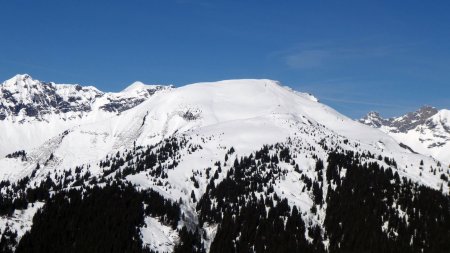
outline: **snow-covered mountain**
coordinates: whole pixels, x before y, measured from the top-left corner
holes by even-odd
[[[1,84],[0,91],[0,142],[9,144],[0,146],[0,156],[19,150],[35,148],[57,135],[78,125],[101,121],[135,107],[156,93],[173,87],[172,86],[154,85],[145,85],[139,81],[134,83],[121,92],[115,93],[110,92],[106,93],[99,91],[96,87],[65,84],[57,84],[50,82],[43,82],[32,79],[28,74],[17,75]]]
[[[70,189],[84,191],[86,202],[92,197],[92,203],[103,203],[105,197],[94,200],[103,193],[94,187],[101,187],[107,192],[122,191],[117,185],[131,183],[138,192],[123,191],[134,199],[143,199],[145,214],[140,221],[136,221],[138,241],[150,251],[162,252],[223,251],[271,251],[290,252],[305,249],[316,252],[361,249],[372,245],[346,245],[349,230],[341,231],[337,223],[352,220],[342,216],[353,214],[346,207],[334,205],[358,200],[357,196],[337,200],[348,196],[344,192],[374,192],[355,206],[373,203],[381,207],[376,215],[373,231],[386,243],[413,241],[413,249],[446,248],[434,241],[423,242],[425,237],[443,233],[431,228],[415,235],[404,231],[406,217],[415,222],[417,210],[443,216],[442,220],[449,223],[447,210],[440,208],[448,202],[448,170],[433,158],[414,153],[388,134],[353,120],[322,104],[311,95],[295,91],[275,81],[250,79],[191,84],[177,88],[169,86],[150,86],[137,82],[118,93],[104,93],[95,88],[39,82],[26,75],[19,75],[3,83],[2,112],[4,116],[0,122],[1,155],[0,168],[2,215],[0,222],[4,245],[21,252],[42,242],[49,227],[68,222],[67,218],[52,225],[45,215],[51,216],[57,206],[67,206],[71,211],[83,209],[69,207],[83,200],[63,202],[75,196],[57,197]],[[254,223],[239,227],[249,221],[242,210],[264,212],[257,218],[269,228],[261,232],[262,225],[247,231]],[[277,239],[297,242],[293,244],[278,243],[274,245],[267,232],[280,228],[279,235],[296,235],[296,239]],[[431,191],[427,200],[439,198],[431,211],[421,209],[408,202],[420,203],[424,191]],[[32,224],[31,218],[40,207],[43,211],[38,214],[40,223]],[[370,174],[373,179],[364,184],[358,183]],[[292,225],[268,227],[282,221]],[[67,232],[52,234],[48,238],[71,234]],[[227,217],[243,218],[241,223]],[[404,192],[413,194],[405,199]],[[249,236],[257,231],[261,236]],[[263,240],[257,244],[255,237]],[[359,226],[348,224],[352,229]],[[42,236],[34,242],[37,234]]]
[[[415,152],[431,156],[449,165],[450,163],[450,110],[445,109],[439,110],[433,107],[425,106],[416,111],[408,113],[402,116],[385,119],[376,112],[371,112],[359,121],[367,125],[377,128],[393,137],[399,142],[409,147]]]
[[[79,85],[61,84],[56,84],[52,82],[43,82],[32,79],[28,74],[20,74],[2,83],[0,88],[0,120],[5,121],[17,122],[34,121],[48,121],[57,118],[65,120],[70,120],[76,118],[82,118],[91,112],[102,111],[119,113],[129,109],[141,103],[155,93],[161,90],[171,88],[170,86],[154,85],[146,85],[140,82],[135,82],[121,92],[117,93],[105,93],[92,86],[83,87]]]

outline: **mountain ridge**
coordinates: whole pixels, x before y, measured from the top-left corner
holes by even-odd
[[[156,85],[148,85],[138,82],[134,83],[121,92],[104,92],[99,90],[93,86],[82,86],[78,84],[58,84],[51,82],[43,82],[33,79],[29,74],[19,74],[3,82],[0,86],[0,120],[5,120],[7,117],[14,121],[23,122],[27,120],[47,120],[48,116],[56,114],[63,118],[68,119],[76,117],[82,117],[88,112],[98,109],[105,111],[119,113],[129,109],[144,101],[148,97],[161,90],[173,88],[172,86]]]
[[[408,113],[402,116],[385,119],[379,113],[371,112],[358,121],[362,123],[378,129],[394,137],[399,142],[410,147],[415,151],[426,155],[430,155],[447,164],[450,164],[450,152],[447,151],[450,149],[450,110],[444,109],[439,110],[430,106],[424,106],[414,112]]]
[[[338,203],[351,203],[355,206],[363,205],[359,201],[369,201],[374,207],[367,210],[382,210],[374,217],[370,212],[363,214],[371,218],[371,226],[364,226],[368,233],[375,232],[378,239],[394,248],[396,239],[403,243],[417,240],[414,250],[433,248],[437,242],[422,243],[424,237],[406,232],[404,219],[406,212],[414,221],[418,217],[415,210],[432,213],[430,222],[447,219],[441,207],[448,201],[448,170],[434,158],[415,153],[403,147],[391,136],[379,130],[355,121],[323,104],[310,94],[298,92],[269,79],[237,79],[215,82],[206,82],[159,90],[139,103],[119,112],[104,110],[99,105],[82,116],[64,119],[57,114],[44,120],[26,120],[18,122],[9,117],[0,122],[0,141],[9,144],[1,149],[0,168],[1,196],[3,214],[0,218],[0,233],[10,234],[9,230],[18,232],[17,242],[7,243],[23,251],[38,243],[36,235],[47,232],[43,228],[53,226],[66,231],[64,227],[45,218],[34,228],[31,218],[40,207],[39,217],[51,217],[57,206],[66,206],[69,213],[78,208],[65,200],[73,197],[80,205],[85,206],[77,196],[84,191],[95,204],[96,196],[106,196],[112,191],[135,199],[145,198],[149,190],[158,201],[145,200],[142,211],[122,209],[141,220],[132,221],[137,230],[131,233],[154,251],[178,252],[185,245],[190,252],[202,249],[210,253],[237,247],[235,238],[242,234],[242,251],[248,251],[247,243],[256,248],[258,243],[242,232],[246,230],[228,218],[234,215],[244,223],[254,220],[242,213],[245,209],[263,224],[283,224],[288,221],[291,232],[277,225],[268,230],[284,236],[295,235],[297,244],[290,246],[291,252],[301,248],[313,252],[338,252],[340,242],[346,242],[347,234],[341,238],[338,226],[355,207],[348,209]],[[436,210],[428,211],[409,201],[426,199],[422,195],[409,198],[404,194],[420,194],[424,192],[436,200]],[[288,246],[288,242],[273,246],[269,235],[248,223],[249,228],[262,233],[267,240],[258,244],[274,248]],[[440,240],[435,234],[446,234],[434,228],[420,232]],[[378,195],[347,196],[345,192],[373,192]],[[367,237],[356,240],[366,247]],[[328,209],[328,205],[334,206],[336,213]],[[135,83],[132,88],[141,87],[142,83]],[[160,210],[156,205],[167,206]],[[79,237],[83,243],[87,238]],[[67,226],[68,235],[72,228]]]

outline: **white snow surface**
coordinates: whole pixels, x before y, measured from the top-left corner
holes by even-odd
[[[200,186],[197,190],[190,179],[195,172],[202,171],[209,167],[215,172],[214,162],[221,161],[223,167],[219,179],[223,179],[231,164],[224,164],[225,153],[233,146],[236,151],[230,161],[236,156],[248,155],[266,144],[284,143],[291,146],[301,170],[312,178],[316,177],[314,170],[315,161],[307,150],[314,146],[316,155],[326,161],[326,153],[318,143],[323,141],[332,146],[340,146],[344,149],[360,152],[369,151],[373,154],[391,157],[397,161],[399,175],[436,189],[443,187],[444,192],[448,192],[448,186],[428,169],[437,166],[437,161],[427,156],[413,153],[399,146],[399,142],[384,132],[355,121],[322,104],[310,94],[300,93],[271,80],[242,79],[190,84],[179,88],[164,89],[147,98],[144,102],[119,114],[95,110],[82,117],[62,121],[57,115],[46,122],[21,122],[0,121],[0,142],[9,144],[0,153],[3,155],[23,148],[27,153],[27,162],[14,158],[0,158],[0,180],[16,181],[31,173],[39,162],[42,167],[37,174],[36,180],[56,171],[67,170],[83,164],[90,164],[91,175],[103,173],[97,163],[108,155],[131,148],[135,145],[154,145],[168,137],[186,138],[192,144],[199,144],[203,148],[191,153],[182,149],[179,164],[168,172],[168,178],[164,179],[167,184],[157,184],[144,172],[126,177],[140,188],[152,188],[167,198],[177,201],[182,198],[182,212],[195,221],[195,205],[189,196],[192,190],[199,199],[205,191],[208,180],[204,177],[197,178]],[[289,171],[285,177],[277,181],[275,192],[282,197],[288,198],[289,204],[299,206],[306,224],[323,224],[324,208],[314,216],[309,211],[313,203],[309,195],[301,191],[303,185],[299,175],[289,164],[281,164]],[[147,228],[140,228],[144,243],[159,245],[157,250],[170,252],[176,239],[176,233],[148,216],[145,220]],[[132,93],[144,84],[136,83],[122,92]],[[43,165],[52,153],[55,158],[51,163]],[[425,170],[420,169],[420,160],[424,161]]]
[[[0,159],[0,179],[17,180],[29,174],[37,163],[44,164],[52,153],[57,158],[43,170],[42,175],[52,170],[66,170],[82,164],[90,164],[94,173],[101,173],[96,164],[107,155],[138,145],[156,144],[168,136],[185,136],[196,139],[207,136],[214,136],[214,140],[208,142],[203,152],[209,152],[196,159],[196,154],[190,155],[186,167],[211,167],[211,161],[222,160],[225,152],[224,147],[234,147],[239,155],[245,155],[260,148],[265,144],[285,142],[288,137],[302,136],[304,142],[314,143],[333,135],[339,136],[357,143],[365,150],[394,157],[400,165],[413,165],[422,159],[431,164],[435,163],[434,159],[413,154],[409,151],[400,147],[395,139],[381,131],[357,122],[320,103],[310,95],[293,91],[272,80],[242,79],[190,84],[182,87],[162,90],[135,107],[119,114],[94,110],[83,117],[70,120],[62,120],[58,116],[45,122],[37,122],[33,121],[21,123],[5,120],[0,122],[0,141],[9,145],[2,145],[2,155],[23,149],[27,152],[28,161],[6,158]],[[438,183],[426,178],[419,178],[413,173],[407,173],[416,180],[436,188]],[[314,136],[308,133],[299,133],[299,125],[321,131]],[[141,84],[132,84],[128,92]],[[178,167],[185,167],[182,162]],[[175,170],[169,173],[179,173]],[[179,184],[185,184],[182,179]]]
[[[179,237],[177,231],[168,226],[161,224],[159,220],[155,218],[151,217],[145,217],[145,224],[140,230],[141,236],[144,246],[154,251],[161,252],[165,252],[169,253],[173,252],[174,247]]]

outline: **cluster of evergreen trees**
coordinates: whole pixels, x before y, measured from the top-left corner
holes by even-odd
[[[16,247],[16,252],[141,252],[150,253],[150,249],[143,247],[140,237],[139,227],[144,226],[144,216],[156,217],[164,224],[176,229],[181,215],[180,207],[175,203],[167,200],[153,190],[137,191],[133,186],[117,181],[113,181],[104,187],[92,186],[59,191],[50,197],[49,193],[42,188],[45,197],[32,197],[38,193],[30,193],[34,190],[27,189],[27,197],[32,203],[37,200],[46,202],[43,208],[34,216],[32,229],[26,233],[18,243],[17,238],[17,233],[7,227],[0,239],[0,252],[11,252]],[[176,248],[176,253],[191,252],[204,252],[199,231],[189,231],[184,227],[179,231],[180,241]]]
[[[33,203],[37,201],[46,201],[49,197],[49,189],[47,181],[43,181],[39,186],[32,188],[27,187],[30,180],[29,177],[26,177],[13,184],[8,181],[0,181],[0,189],[4,190],[0,195],[0,215],[11,216],[15,210],[22,210],[27,208],[29,203]]]
[[[74,189],[59,192],[49,199],[42,209],[34,216],[32,229],[23,236],[18,245],[15,252],[48,252],[142,252],[148,253],[152,251],[142,246],[139,230],[144,224],[144,216],[156,217],[164,224],[169,225],[176,230],[180,215],[180,209],[178,205],[165,199],[159,194],[151,190],[139,192],[131,185],[114,182],[101,188],[96,186],[83,189]],[[189,252],[204,252],[198,231],[190,232],[184,226],[180,231],[180,241],[176,248],[176,253]],[[14,238],[5,237],[4,243],[0,242],[0,246],[14,243]]]
[[[210,182],[205,193],[198,203],[197,208],[200,213],[200,223],[218,223],[219,227],[210,248],[210,252],[324,252],[320,230],[313,226],[308,232],[313,241],[312,243],[308,242],[305,237],[306,227],[299,211],[296,207],[291,208],[286,199],[281,199],[273,190],[273,184],[287,173],[277,165],[280,161],[291,162],[290,150],[281,146],[264,146],[264,148],[249,156],[234,161],[233,167],[228,172],[226,178],[215,186],[214,177]]]
[[[174,249],[174,253],[204,253],[206,252],[203,244],[200,230],[197,227],[195,231],[190,231],[185,227],[184,227],[180,230],[179,231],[179,235],[180,241],[175,245]]]
[[[267,146],[251,155],[229,162],[229,158],[234,152],[233,147],[226,153],[225,162],[232,165],[223,180],[219,181],[219,175],[222,171],[220,162],[215,163],[216,169],[207,168],[204,173],[209,181],[205,193],[197,202],[199,217],[198,227],[189,229],[177,226],[182,215],[178,204],[167,200],[153,190],[137,191],[134,187],[123,182],[126,176],[144,171],[154,180],[167,178],[167,170],[176,167],[180,158],[180,149],[187,148],[188,153],[203,148],[198,145],[188,145],[187,140],[171,138],[155,146],[134,148],[107,158],[99,164],[106,171],[102,177],[91,177],[88,167],[81,167],[47,176],[39,185],[30,185],[30,178],[26,177],[13,184],[7,181],[0,182],[0,215],[11,215],[16,209],[24,209],[31,203],[41,201],[47,203],[34,217],[32,229],[17,243],[17,233],[7,228],[0,239],[0,252],[10,252],[16,246],[18,252],[152,252],[142,246],[138,228],[143,226],[145,216],[157,217],[163,224],[179,230],[180,241],[175,247],[175,252],[204,252],[202,227],[207,224],[218,224],[216,236],[211,244],[210,252],[424,252],[450,252],[450,198],[437,191],[401,178],[395,170],[398,166],[394,159],[371,154],[331,149],[324,141],[321,145],[328,153],[326,163],[311,153],[316,162],[312,178],[310,173],[304,173],[294,161],[297,154],[282,144]],[[306,224],[302,218],[308,210],[300,210],[275,193],[274,186],[279,181],[284,179],[288,172],[280,163],[290,164],[300,176],[303,190],[309,193],[314,203],[311,211],[314,216],[319,208],[326,206],[326,210],[323,228],[310,223]],[[200,188],[195,172],[191,179],[195,187]],[[41,170],[39,164],[32,173],[31,177]],[[196,196],[192,190],[192,199],[196,202]],[[107,185],[100,189],[98,182]],[[324,246],[323,241],[328,241],[328,248]],[[389,167],[382,168],[383,163]]]
[[[316,205],[327,205],[323,230],[316,226],[310,226],[306,233],[312,240],[312,244],[305,239],[305,226],[300,211],[295,207],[290,209],[286,199],[282,199],[273,192],[273,183],[283,177],[285,173],[278,165],[279,161],[287,162],[294,166],[296,172],[301,172],[291,158],[291,152],[287,148],[276,146],[267,146],[254,154],[236,161],[224,180],[216,185],[215,178],[212,178],[205,193],[198,203],[197,208],[200,214],[200,223],[218,224],[218,230],[211,247],[211,252],[315,252],[326,251],[322,241],[328,240],[327,252],[450,252],[450,198],[437,191],[403,178],[391,169],[398,167],[394,159],[383,157],[376,159],[371,153],[356,153],[349,151],[329,151],[326,168],[323,161],[317,158],[315,169],[316,175],[315,181],[302,173],[301,178],[304,184],[304,190],[308,190],[315,204],[311,210],[314,214],[317,210]],[[384,168],[376,162],[363,162],[369,160],[381,160],[390,167]],[[324,184],[328,186],[327,192],[323,188]]]
[[[167,170],[175,168],[178,164],[178,161],[180,157],[179,150],[185,148],[188,140],[181,138],[182,139],[170,138],[161,142],[160,145],[154,146],[148,146],[144,149],[143,147],[135,147],[134,149],[125,151],[123,154],[117,153],[116,156],[108,157],[99,164],[101,168],[104,168],[104,177],[116,172],[116,178],[123,178],[129,175],[136,174],[143,171],[147,171],[152,178],[167,178]],[[188,152],[195,152],[195,150],[202,147],[198,145],[190,145],[188,148]]]
[[[17,232],[12,230],[7,226],[6,227],[2,234],[0,238],[0,252],[5,253],[13,253],[15,245],[17,245]]]
[[[133,187],[114,184],[103,188],[95,187],[84,191],[72,189],[67,192],[63,191],[53,196],[35,216],[31,230],[22,237],[16,250],[17,253],[26,252],[149,252],[142,248],[142,242],[139,235],[138,227],[142,226],[144,221],[143,198]]]
[[[19,150],[21,151],[17,151],[10,154],[6,155],[6,158],[18,158],[20,157],[22,161],[26,161],[27,160],[27,156],[25,151],[23,150]]]
[[[150,146],[146,148],[138,147],[107,158],[99,165],[106,168],[105,174],[98,178],[92,177],[89,172],[89,167],[80,166],[73,169],[49,175],[38,185],[30,183],[30,177],[26,177],[13,184],[8,181],[0,181],[0,186],[3,190],[0,195],[0,215],[11,216],[14,211],[26,209],[28,205],[38,201],[46,202],[44,207],[34,218],[32,230],[24,236],[17,248],[17,252],[43,252],[99,252],[92,239],[105,235],[104,240],[95,243],[105,246],[108,241],[124,244],[118,248],[116,252],[149,252],[149,249],[143,249],[136,229],[141,225],[144,216],[156,217],[164,224],[176,229],[181,216],[178,204],[167,200],[154,191],[149,190],[138,192],[128,185],[124,186],[123,179],[128,175],[147,170],[153,177],[167,177],[166,171],[177,165],[176,159],[180,158],[178,151],[182,148],[186,147],[187,141],[183,139],[179,140],[173,138],[164,140],[158,147]],[[184,227],[179,230],[180,236],[180,241],[176,248],[176,252],[204,252],[199,230],[190,231]],[[1,252],[6,252],[17,246],[17,234],[8,227],[2,233],[0,240]],[[191,145],[187,147],[190,153],[202,148],[198,145]],[[39,163],[31,174],[33,178],[40,169]],[[131,243],[124,249],[126,240],[131,240],[137,243]],[[96,187],[98,183],[107,184],[105,188]],[[117,172],[114,177],[106,177],[113,172]],[[79,240],[79,242],[70,247],[73,240]],[[161,165],[169,160],[173,162],[168,165]],[[107,249],[113,249],[106,247],[103,252],[114,252]],[[14,156],[20,156],[23,152],[16,152]],[[120,214],[129,217],[121,220]],[[90,229],[94,229],[94,233],[89,236]],[[55,196],[50,196],[49,192],[55,192]],[[109,209],[117,209],[113,212],[108,212]],[[83,237],[88,235],[91,240]],[[54,236],[57,240],[51,241]],[[56,221],[53,217],[59,217]]]
[[[335,188],[330,187],[328,191],[326,216],[324,225],[329,239],[329,252],[450,252],[450,199],[440,192],[399,177],[397,172],[393,173],[392,169],[380,167],[378,163],[362,164],[358,157],[352,152],[344,153],[331,153],[328,158],[327,179]],[[346,176],[341,179],[339,174],[342,168],[346,169]]]

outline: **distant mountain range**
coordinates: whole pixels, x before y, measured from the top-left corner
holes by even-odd
[[[450,163],[450,110],[445,109],[439,110],[433,107],[425,106],[416,111],[408,113],[400,117],[384,118],[377,112],[370,112],[363,118],[359,120],[360,122],[378,129],[392,136],[399,142],[409,147],[415,152],[431,156],[449,165]]]
[[[140,82],[134,83],[123,91],[118,93],[105,93],[92,86],[83,87],[79,85],[56,84],[51,82],[41,82],[33,79],[28,75],[18,75],[4,82],[1,87],[0,92],[1,101],[0,108],[0,120],[6,120],[14,122],[21,122],[33,120],[48,120],[52,116],[57,116],[57,118],[67,119],[81,117],[90,112],[97,110],[120,113],[141,103],[159,90],[170,88],[170,86],[152,85],[145,85]]]

